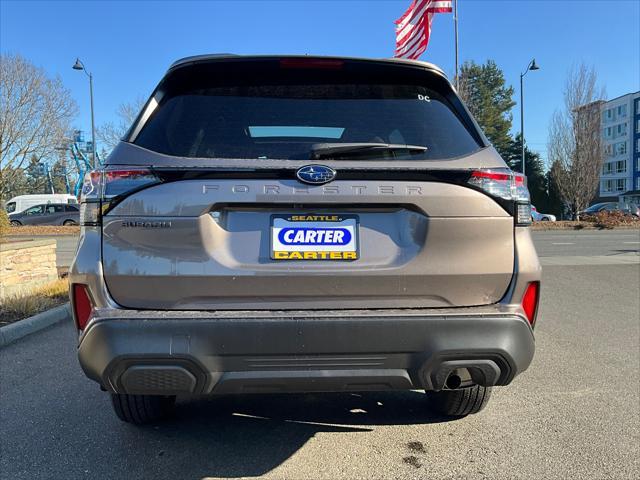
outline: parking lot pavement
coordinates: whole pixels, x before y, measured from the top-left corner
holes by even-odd
[[[540,257],[573,256],[613,256],[638,254],[640,250],[640,229],[618,229],[614,230],[595,230],[577,231],[569,230],[531,231],[537,252]]]
[[[502,479],[525,478],[609,478],[630,479],[640,477],[639,416],[640,269],[638,265],[549,266],[544,269],[541,310],[537,330],[537,351],[533,366],[510,386],[496,389],[486,411],[454,422],[431,414],[421,392],[251,396],[180,400],[175,418],[160,424],[139,429],[119,422],[111,411],[107,396],[82,374],[76,360],[74,331],[69,322],[31,336],[0,351],[0,478],[5,479],[198,479],[214,477],[315,478],[481,478]]]

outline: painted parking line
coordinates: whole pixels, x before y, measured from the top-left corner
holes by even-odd
[[[544,266],[563,266],[586,265],[636,265],[640,264],[640,256],[633,254],[623,254],[625,255],[603,256],[560,256],[540,257],[540,263]]]
[[[622,242],[625,244],[640,244],[640,241],[628,241],[626,242]]]
[[[553,242],[552,245],[573,245],[576,243],[572,242]]]

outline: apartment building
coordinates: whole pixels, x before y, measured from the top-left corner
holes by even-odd
[[[605,157],[600,180],[599,201],[617,201],[640,204],[640,91],[615,98],[601,104],[602,126],[602,138],[605,151]]]

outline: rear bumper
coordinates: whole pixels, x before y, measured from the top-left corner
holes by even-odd
[[[476,383],[487,385],[506,385],[532,362],[535,346],[533,332],[523,317],[513,314],[469,315],[443,315],[425,314],[425,310],[260,312],[159,312],[116,310],[102,310],[92,321],[80,340],[78,355],[85,374],[112,392],[147,394],[216,394],[262,392],[347,391],[402,389],[440,390],[451,372],[458,368],[467,368]]]

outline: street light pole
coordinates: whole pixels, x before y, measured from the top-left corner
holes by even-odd
[[[459,63],[458,40],[458,11],[457,0],[454,0],[453,8],[454,12],[454,21],[455,43],[455,88],[459,91]]]
[[[524,131],[524,111],[523,96],[524,98],[523,91],[523,82],[524,74],[520,73],[520,103],[521,137],[521,169],[523,176],[525,173],[525,154]]]
[[[93,167],[94,169],[98,167],[97,160],[96,148],[95,133],[94,110],[93,89],[93,78],[91,73],[89,73],[90,93],[91,122],[92,136],[92,147]]]
[[[94,111],[93,88],[93,79],[92,74],[87,71],[83,63],[77,58],[75,63],[72,68],[75,70],[79,70],[83,71],[89,77],[90,95],[91,122],[92,146],[92,160],[93,168],[98,168],[97,159],[96,149],[95,132]]]
[[[521,166],[522,174],[525,175],[525,151],[524,128],[524,108],[523,79],[526,74],[529,70],[538,70],[539,68],[536,63],[534,58],[532,59],[525,70],[525,71],[520,74],[520,103],[521,137]]]

